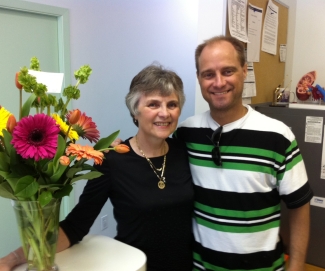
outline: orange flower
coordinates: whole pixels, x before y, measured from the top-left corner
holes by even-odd
[[[68,166],[70,164],[70,160],[69,157],[65,156],[61,156],[59,160],[60,164],[64,166]]]
[[[78,135],[85,139],[87,139],[91,142],[97,142],[100,136],[100,134],[97,128],[97,125],[93,122],[91,117],[86,116],[86,114],[84,113],[82,113],[77,123],[73,125],[73,129],[78,133]]]
[[[16,86],[19,90],[23,90],[21,89],[23,88],[21,84],[19,83],[18,78],[20,72],[16,72],[15,78],[15,82]]]
[[[116,152],[121,153],[126,153],[130,151],[129,147],[127,145],[123,144],[120,144],[116,146],[115,145],[114,149]]]
[[[76,124],[79,120],[81,115],[81,111],[79,109],[75,109],[75,110],[69,112],[68,119],[69,123],[72,125]]]
[[[11,114],[8,119],[6,126],[7,131],[8,131],[11,135],[14,129],[17,124],[15,116]]]
[[[102,164],[102,162],[104,155],[102,152],[94,150],[93,147],[89,146],[82,146],[79,144],[75,144],[71,143],[67,148],[66,153],[67,155],[71,155],[76,156],[76,159],[79,160],[82,158],[89,159],[87,160],[94,159],[95,164]]]

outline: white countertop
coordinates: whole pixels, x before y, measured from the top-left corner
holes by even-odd
[[[84,237],[83,241],[62,252],[56,254],[55,262],[58,266],[60,271],[146,271],[146,256],[142,251],[106,236],[94,235],[88,235]],[[14,271],[26,271],[26,264],[15,267]]]

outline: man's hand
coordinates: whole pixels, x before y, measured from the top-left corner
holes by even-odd
[[[10,253],[6,256],[2,258],[0,258],[0,271],[9,271],[13,269],[16,266],[26,262],[22,248],[20,248]]]
[[[111,147],[115,147],[121,143],[123,141],[119,138],[118,138],[114,140],[110,146]],[[107,150],[103,152],[107,153],[110,152],[108,151],[110,150]]]

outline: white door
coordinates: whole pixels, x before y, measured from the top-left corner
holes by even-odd
[[[29,68],[31,57],[36,56],[40,61],[40,67],[42,71],[53,72],[65,72],[65,80],[64,85],[70,84],[70,64],[69,41],[69,14],[67,9],[60,8],[16,0],[0,0],[0,105],[4,107],[16,116],[18,116],[19,94],[14,82],[15,74],[21,67],[25,66]],[[14,213],[9,199],[0,198],[0,257],[17,248],[20,244]],[[62,210],[64,215],[70,210],[68,200],[65,199]]]

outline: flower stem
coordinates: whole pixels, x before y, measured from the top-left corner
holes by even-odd
[[[24,253],[28,263],[28,268],[32,268],[43,271],[51,270],[54,261],[58,232],[58,228],[60,200],[54,200],[44,207],[42,207],[38,201],[18,201],[15,209],[19,218],[18,222],[20,235],[22,239]]]
[[[21,120],[22,116],[22,89],[19,89],[19,120]]]
[[[106,148],[98,150],[97,151],[101,152],[110,150],[114,150],[114,147],[110,147]]]

